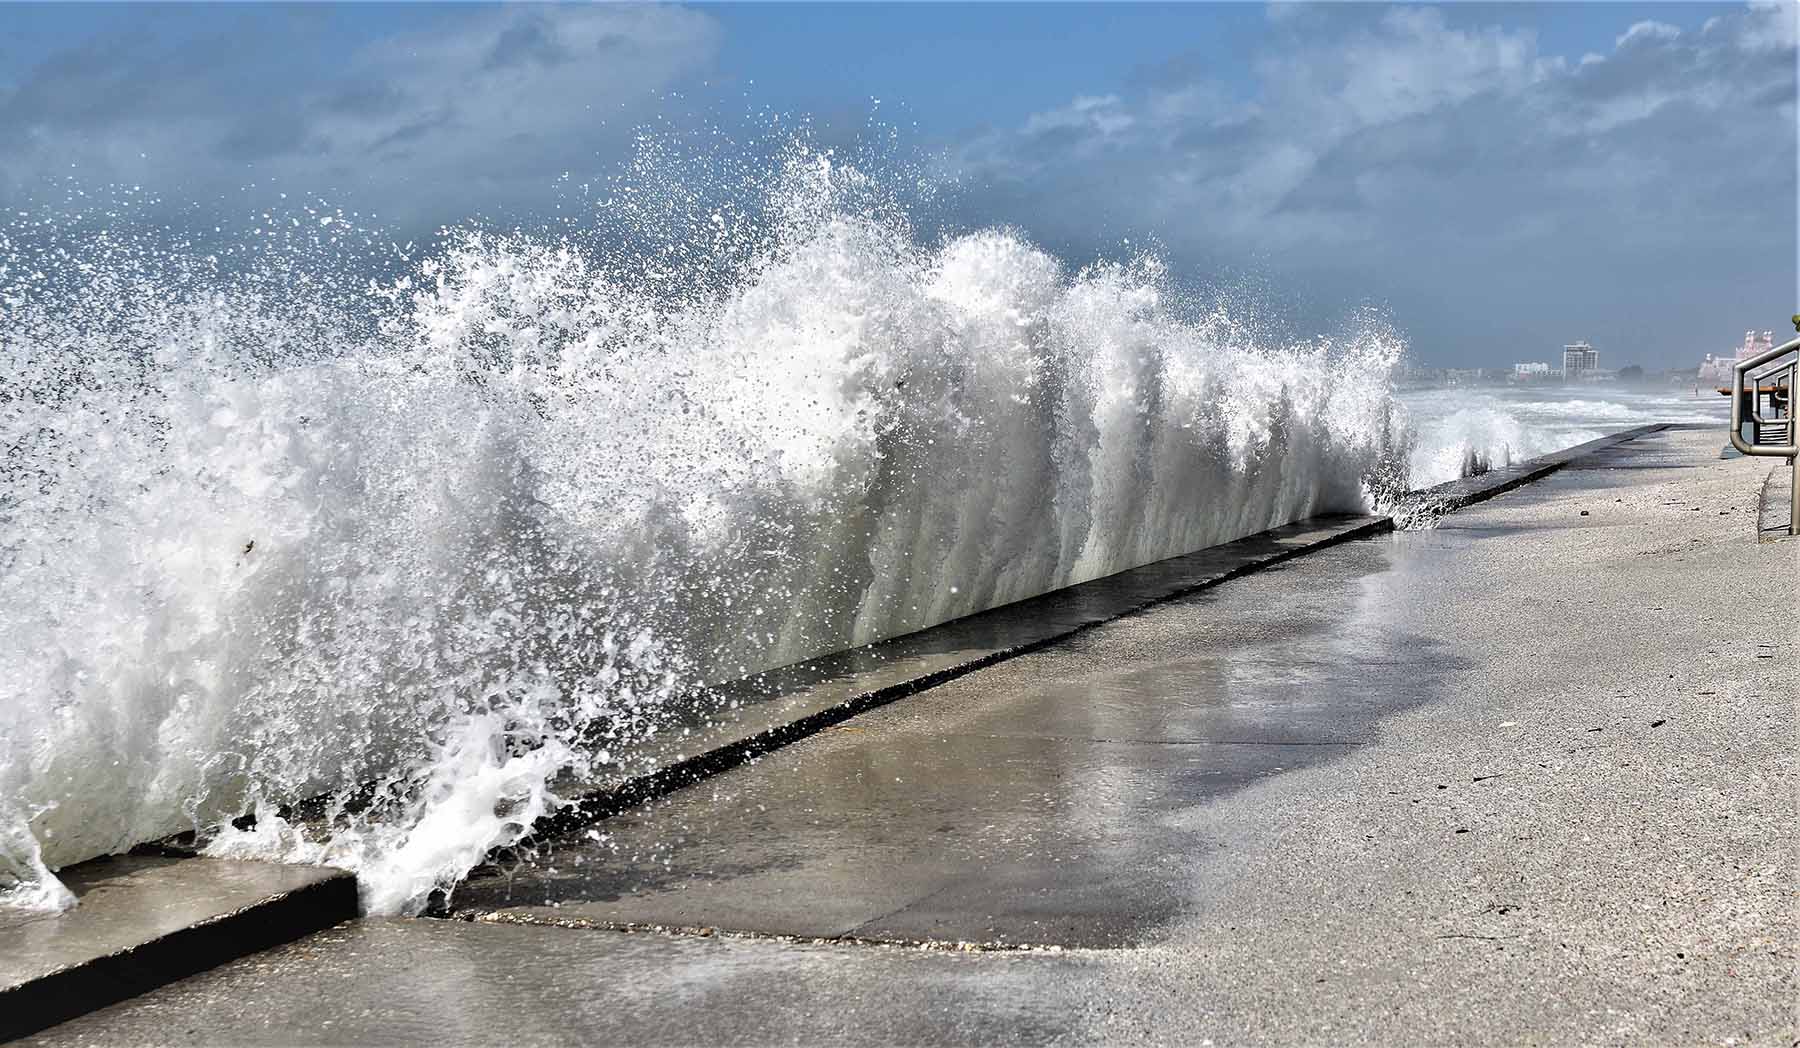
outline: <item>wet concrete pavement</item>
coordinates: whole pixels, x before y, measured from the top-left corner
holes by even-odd
[[[629,925],[700,927],[802,936],[1100,947],[1148,942],[1181,909],[1184,872],[1208,844],[1168,822],[1167,816],[1270,775],[1324,761],[1373,736],[1379,716],[1428,699],[1458,660],[1453,652],[1403,627],[1371,593],[1377,575],[1402,587],[1416,563],[1393,544],[1367,541],[1327,560],[1271,570],[1304,574],[1304,601],[1241,602],[1227,588],[1190,599],[1153,647],[1130,659],[1100,658],[1116,644],[1115,630],[1080,636],[1030,659],[1039,666],[998,688],[981,673],[966,686],[877,710],[693,789],[600,825],[601,841],[563,841],[505,875],[473,878],[452,900],[457,913]]]
[[[1793,1043],[1796,1037],[1795,636],[1747,634],[1733,626],[1745,584],[1795,599],[1792,543],[1756,543],[1757,465],[1717,459],[1717,434],[1673,431],[1599,456],[1423,531],[1343,545],[965,675],[599,827],[611,841],[562,844],[510,878],[468,884],[454,902],[493,921],[364,921],[230,965],[51,1030],[42,1043],[554,1043],[937,1043],[1062,1041],[1120,1043]],[[971,951],[780,939],[780,931],[826,936],[1073,944],[1077,948]],[[738,929],[741,938],[581,927],[612,922]]]
[[[356,885],[349,873],[320,867],[220,860],[118,856],[89,861],[61,871],[64,885],[79,899],[79,906],[60,915],[0,907],[0,1039],[40,1029],[51,1023],[239,957],[250,951],[293,940],[356,915]]]
[[[873,709],[988,666],[1065,639],[1101,623],[1339,543],[1392,530],[1390,518],[1360,513],[1320,516],[957,619],[909,634],[734,681],[691,698],[682,716],[665,709],[669,723],[658,737],[641,742],[599,781],[561,788],[576,801],[557,821],[582,824],[617,814]],[[1481,497],[1479,489],[1462,497]]]
[[[830,1044],[853,1041],[907,1044],[1048,1042],[1079,1028],[1088,1009],[1087,982],[1105,965],[1074,954],[952,953],[898,947],[829,945],[482,924],[426,919],[368,919],[219,970],[179,996],[160,991],[134,1002],[128,1015],[108,1012],[60,1028],[34,1044],[409,1045],[553,1045],[557,1044],[694,1045]]]

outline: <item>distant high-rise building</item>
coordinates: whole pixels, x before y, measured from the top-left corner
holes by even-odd
[[[1537,376],[1546,375],[1551,371],[1549,363],[1539,362],[1514,363],[1514,376]]]
[[[1566,380],[1577,380],[1598,370],[1598,352],[1584,340],[1564,347],[1563,373]]]

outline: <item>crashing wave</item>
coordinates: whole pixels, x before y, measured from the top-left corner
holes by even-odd
[[[186,828],[207,830],[214,852],[333,863],[359,871],[370,911],[412,912],[560,804],[556,783],[631,761],[634,746],[665,727],[668,704],[710,683],[911,630],[1330,510],[1358,509],[1404,473],[1388,387],[1400,343],[1380,326],[1292,345],[1259,345],[1229,309],[1195,310],[1152,257],[1073,269],[1013,232],[988,229],[923,244],[900,207],[871,206],[869,176],[798,147],[770,174],[754,209],[721,208],[682,229],[682,249],[572,235],[452,231],[402,275],[374,281],[333,259],[358,241],[341,215],[296,216],[323,229],[307,251],[272,249],[230,258],[156,241],[92,239],[29,255],[14,236],[0,278],[0,561],[0,879],[24,902],[65,905],[46,870]],[[321,798],[314,820],[281,819],[283,807]],[[254,808],[253,831],[223,824]]]

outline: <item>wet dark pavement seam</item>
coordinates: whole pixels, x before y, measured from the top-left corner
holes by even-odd
[[[1029,740],[1036,739],[1121,745],[1171,746],[1243,746],[1266,747],[1313,746],[1349,748],[1360,745],[1362,740],[1314,739],[1310,740],[1198,739],[1168,739],[1083,736],[1053,733],[973,733],[953,732],[945,734],[972,738]]]
[[[803,936],[727,927],[604,921],[585,918],[557,918],[510,912],[498,912],[476,915],[459,915],[452,919],[467,924],[512,926],[627,935],[654,935],[672,938],[729,940],[797,945],[832,946],[878,949],[898,949],[954,953],[1063,954],[1095,951],[1052,943],[1019,943],[857,935],[854,931],[828,936]],[[888,914],[876,919],[886,919],[895,915]],[[896,914],[912,906],[896,909]]]

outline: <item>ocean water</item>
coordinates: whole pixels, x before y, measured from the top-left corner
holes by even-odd
[[[357,871],[370,912],[410,913],[561,804],[557,785],[621,765],[718,681],[899,633],[1323,512],[1380,507],[1413,486],[1455,477],[1472,454],[1499,464],[1688,408],[1632,393],[1392,392],[1404,340],[1377,319],[1302,339],[1271,340],[1257,316],[1178,292],[1154,256],[1074,267],[1006,229],[924,238],[882,179],[798,145],[721,204],[672,180],[644,177],[606,201],[593,228],[520,234],[453,227],[426,245],[396,249],[341,210],[298,204],[201,241],[133,230],[131,209],[16,218],[0,232],[0,694],[0,900],[47,909],[71,904],[53,869],[189,828],[216,854],[338,864]],[[254,810],[253,830],[225,824]]]
[[[1459,478],[1472,462],[1498,468],[1640,425],[1657,422],[1717,424],[1723,441],[1729,415],[1729,401],[1712,390],[1685,385],[1661,389],[1586,382],[1575,386],[1545,384],[1405,390],[1396,395],[1414,442],[1409,459],[1409,475],[1416,488]]]

